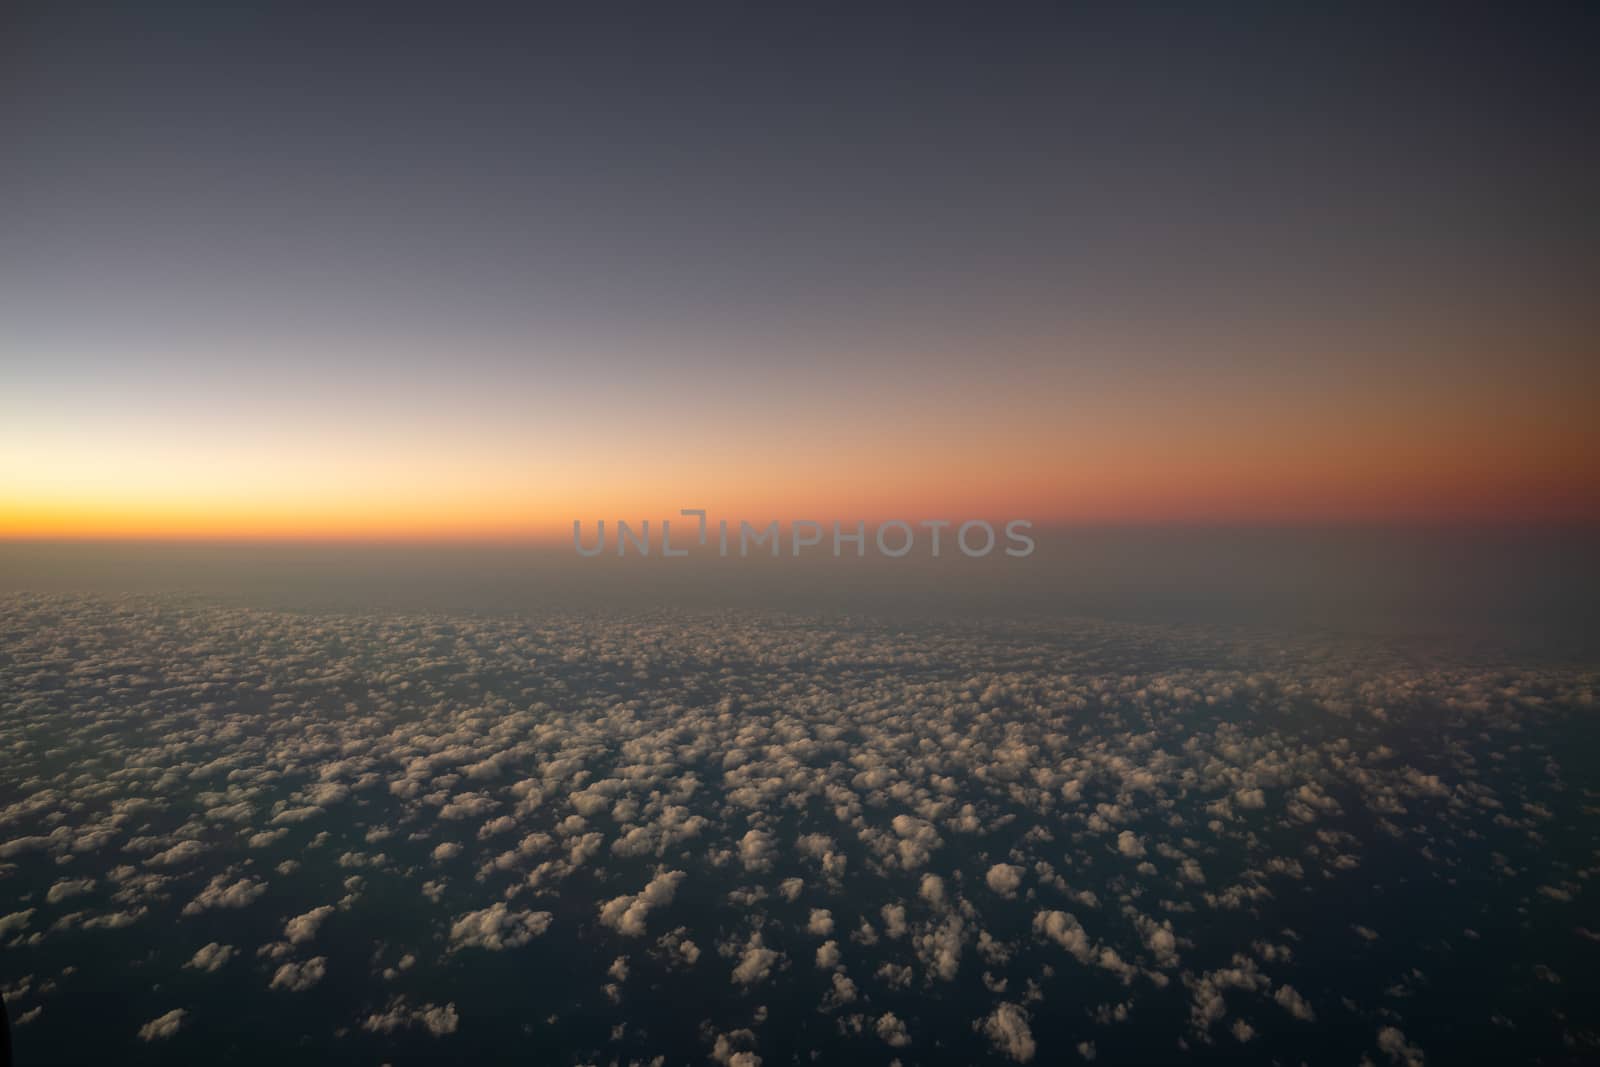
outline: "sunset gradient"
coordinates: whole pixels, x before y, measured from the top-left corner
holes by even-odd
[[[174,382],[158,396],[133,383],[26,383],[0,400],[0,455],[4,456],[0,535],[10,538],[560,539],[575,518],[667,516],[688,505],[748,518],[1027,517],[1039,523],[1591,523],[1600,518],[1594,373],[1556,363],[1526,374],[1488,363],[1471,379],[1440,366],[1343,367],[1338,377],[1307,366],[1296,382],[1245,369],[1210,380],[1176,371],[1159,380],[1117,368],[1034,366],[991,376],[1007,357],[993,354],[900,381],[887,374],[877,383],[838,369],[812,382],[802,366],[700,397],[688,384],[654,381],[602,391],[574,367],[552,369],[566,396],[540,385],[536,367],[464,388],[443,374],[428,387],[381,392],[289,370],[244,385]]]
[[[1430,26],[1426,53],[1407,52],[1403,33],[1264,16],[1247,30],[1195,14],[1189,35],[1104,13],[1021,18],[972,41],[957,20],[860,21],[842,41],[825,18],[647,36],[651,48],[629,54],[606,23],[531,20],[524,36],[411,17],[377,25],[188,12],[133,47],[112,15],[88,28],[46,15],[26,20],[0,122],[11,157],[0,194],[0,539],[555,540],[578,519],[661,516],[690,506],[751,520],[1024,517],[1040,524],[1592,524],[1600,522],[1594,238],[1592,98],[1563,88],[1584,57],[1530,22],[1489,36],[1470,25]],[[1095,43],[1114,31],[1124,46],[1110,64]]]

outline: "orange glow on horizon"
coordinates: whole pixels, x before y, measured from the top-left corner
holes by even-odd
[[[596,520],[649,520],[656,531],[664,518],[683,530],[696,520],[679,516],[681,507],[704,507],[712,520],[788,523],[797,519],[874,525],[888,519],[1030,519],[1036,526],[1210,524],[1600,524],[1600,484],[1594,479],[1485,478],[1481,472],[1432,472],[1427,480],[1407,472],[1259,469],[1219,471],[1215,463],[1196,461],[1159,470],[1091,467],[1030,481],[997,477],[987,486],[961,471],[944,487],[910,484],[886,493],[861,483],[715,492],[705,488],[675,492],[654,486],[576,494],[418,492],[406,499],[384,494],[352,494],[348,500],[203,498],[9,501],[0,509],[0,540],[493,541],[567,544],[576,518],[591,536]]]
[[[677,518],[680,508],[706,507],[713,520],[856,522],[1027,518],[1042,527],[1081,524],[1600,524],[1600,430],[1588,416],[1590,376],[1555,371],[1508,386],[1496,375],[1291,388],[1280,380],[1209,381],[1182,376],[1112,383],[1080,393],[1066,371],[1017,380],[981,378],[888,385],[836,398],[771,389],[745,402],[705,403],[685,415],[680,404],[618,396],[607,420],[581,421],[588,409],[551,407],[542,418],[495,406],[495,399],[408,408],[278,407],[241,391],[229,408],[147,409],[115,404],[93,413],[17,402],[0,428],[0,540],[568,541],[573,520]]]

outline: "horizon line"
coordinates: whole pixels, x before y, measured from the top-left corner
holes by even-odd
[[[1487,533],[1530,532],[1578,534],[1600,532],[1600,516],[1531,518],[1474,516],[1458,518],[1419,517],[1211,518],[1180,517],[1159,519],[1097,518],[1032,523],[1030,531],[1034,536],[1094,532],[1332,532]],[[387,533],[369,531],[336,533],[316,532],[283,534],[244,533],[142,533],[16,534],[0,532],[0,546],[162,546],[370,546],[461,547],[482,546],[571,548],[571,535],[545,532],[499,533],[474,531],[456,534],[435,532]],[[829,533],[835,520],[776,520],[785,531],[796,521],[816,521]],[[886,520],[852,520],[846,529],[853,529],[855,521],[865,522],[869,530]]]

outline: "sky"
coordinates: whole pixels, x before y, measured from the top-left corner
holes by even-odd
[[[1203,11],[1121,5],[769,10],[703,7],[578,14],[475,6],[329,11],[322,5],[153,5],[114,10],[64,3],[10,9],[0,37],[0,538],[522,539],[567,537],[573,518],[655,517],[698,506],[738,519],[1029,518],[1039,523],[1592,524],[1600,520],[1596,326],[1600,84],[1589,70],[1600,20],[1578,9],[1320,14],[1265,5]]]

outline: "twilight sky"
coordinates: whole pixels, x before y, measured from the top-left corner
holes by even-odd
[[[10,9],[0,29],[0,537],[484,537],[563,535],[574,517],[652,516],[700,505],[735,518],[1029,517],[1041,522],[1600,522],[1596,277],[1600,275],[1600,80],[1587,69],[1600,43],[1600,16],[1550,5],[1490,16],[1457,10],[1321,15],[1245,6],[1177,6],[812,8],[805,13],[644,5],[626,20],[500,7],[382,5],[335,15],[319,5],[129,5],[119,10],[62,3]]]

